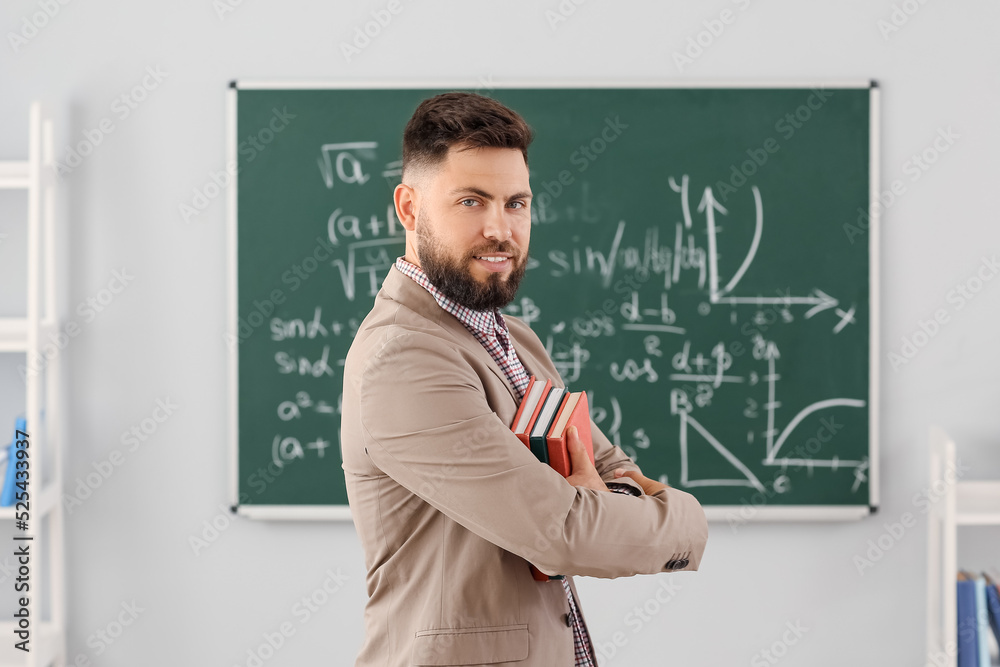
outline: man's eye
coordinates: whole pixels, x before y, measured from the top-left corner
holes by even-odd
[[[476,199],[469,198],[461,200],[460,204],[464,206],[469,207],[476,205],[478,203]]]
[[[523,201],[513,201],[508,203],[508,205],[514,208],[516,208],[520,209],[525,207],[525,205]]]

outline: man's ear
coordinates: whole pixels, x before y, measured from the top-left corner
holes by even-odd
[[[411,186],[403,183],[399,183],[394,190],[394,202],[396,215],[402,226],[408,231],[414,231],[417,209],[417,191]]]

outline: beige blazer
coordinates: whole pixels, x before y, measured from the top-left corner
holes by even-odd
[[[341,436],[346,486],[352,516],[365,553],[368,601],[364,613],[366,635],[355,665],[359,667],[419,665],[517,665],[521,667],[570,667],[574,664],[572,628],[567,625],[568,601],[560,581],[538,582],[531,577],[529,562],[546,573],[611,578],[698,568],[708,536],[704,511],[692,495],[673,488],[640,498],[575,487],[530,452],[509,429],[518,406],[515,390],[486,350],[454,316],[443,310],[426,290],[392,266],[345,360]],[[564,385],[536,334],[518,318],[505,316],[515,350],[528,373]],[[606,482],[616,468],[639,469],[591,422],[596,468]]]

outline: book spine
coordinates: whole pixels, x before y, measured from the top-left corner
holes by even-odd
[[[974,582],[966,581],[957,581],[957,637],[958,641],[957,662],[958,667],[979,667],[978,631],[977,633],[978,620],[976,616],[975,589]]]
[[[537,436],[529,438],[529,446],[531,451],[539,461],[546,464],[549,462],[547,446],[544,436]]]

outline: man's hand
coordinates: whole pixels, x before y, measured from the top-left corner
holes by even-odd
[[[579,438],[576,426],[572,426],[567,431],[567,444],[570,455],[572,474],[565,479],[572,485],[600,491],[610,492],[596,470],[587,453],[584,445]]]
[[[646,495],[651,495],[669,487],[658,481],[652,480],[644,476],[638,471],[619,469],[614,469],[614,477],[618,478],[626,476],[638,483]]]

